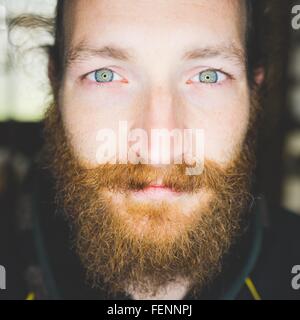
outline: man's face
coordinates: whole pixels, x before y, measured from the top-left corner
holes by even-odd
[[[222,256],[228,248],[239,223],[241,211],[246,207],[249,184],[246,177],[251,171],[251,164],[249,146],[246,142],[251,120],[251,104],[246,72],[245,49],[245,9],[239,0],[157,0],[153,1],[139,0],[99,0],[77,1],[65,7],[65,40],[66,66],[58,97],[58,108],[54,111],[61,121],[61,132],[66,138],[57,138],[58,124],[50,123],[51,135],[57,128],[55,142],[56,172],[67,194],[63,195],[66,206],[71,207],[78,227],[78,248],[83,260],[88,266],[89,273],[113,286],[124,285],[126,273],[128,281],[137,282],[147,278],[159,285],[177,277],[188,277],[194,268],[200,269],[192,275],[203,282],[210,277],[208,269],[215,271]],[[189,177],[184,174],[183,166],[167,165],[155,161],[161,156],[151,152],[154,142],[149,140],[149,165],[99,165],[97,155],[100,143],[97,138],[100,129],[111,129],[118,135],[120,121],[126,121],[129,130],[142,128],[150,137],[152,129],[202,129],[205,137],[205,172],[198,177]],[[171,162],[182,154],[171,153]],[[109,250],[102,247],[110,243]]]
[[[203,0],[124,1],[92,0],[88,2],[82,1],[74,1],[71,6],[67,4],[66,25],[66,35],[67,66],[60,98],[64,123],[72,138],[72,145],[75,149],[78,157],[91,165],[96,164],[96,151],[100,144],[96,140],[98,129],[111,128],[117,132],[119,121],[127,121],[130,129],[139,128],[147,130],[164,128],[168,129],[199,128],[205,131],[205,157],[226,165],[231,158],[244,137],[248,125],[249,111],[249,102],[247,80],[245,66],[245,13],[239,1],[231,0],[220,1],[216,0],[209,1]],[[103,76],[108,78],[114,75],[114,80],[107,82],[97,82],[94,78]],[[104,68],[109,69],[106,73],[94,71]],[[217,77],[217,81],[213,82],[205,81],[207,76],[211,80]],[[215,72],[204,73],[207,69]]]

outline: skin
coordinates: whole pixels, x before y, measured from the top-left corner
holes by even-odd
[[[234,157],[235,153],[243,142],[249,121],[250,101],[245,62],[245,8],[239,0],[157,0],[153,1],[143,0],[93,0],[85,1],[73,0],[65,15],[66,67],[59,93],[59,101],[65,127],[69,135],[71,144],[77,156],[86,166],[93,167],[97,165],[96,151],[99,146],[96,137],[99,129],[110,128],[117,132],[119,121],[127,121],[129,129],[140,128],[145,130],[150,134],[151,129],[170,129],[199,128],[205,131],[205,157],[225,166]],[[99,85],[93,78],[93,71],[107,67],[118,75],[117,80],[107,84]],[[220,82],[213,84],[200,83],[198,77],[199,73],[209,69],[219,70]],[[127,50],[131,58],[111,57],[103,49],[108,46]],[[179,286],[175,285],[166,291],[165,297],[184,297],[186,283]],[[196,195],[193,199],[184,198],[177,204],[185,209],[190,201],[194,207],[199,200]],[[122,199],[116,194],[117,203],[122,206]]]
[[[116,132],[120,120],[128,121],[129,129],[140,128],[147,130],[158,128],[174,129],[193,128],[205,129],[205,154],[207,158],[226,164],[243,138],[248,124],[249,108],[248,88],[244,62],[228,53],[223,57],[221,53],[234,45],[240,52],[242,59],[244,54],[244,28],[241,17],[242,12],[237,1],[231,0],[221,1],[129,1],[103,1],[91,0],[87,6],[86,1],[74,1],[66,15],[66,49],[68,53],[84,43],[85,47],[100,48],[109,45],[128,48],[134,57],[133,62],[87,55],[73,60],[66,69],[60,96],[64,122],[72,138],[72,143],[79,157],[91,165],[96,163],[96,149],[100,146],[96,139],[98,130],[102,128],[113,128]],[[119,81],[99,87],[96,83],[80,77],[103,67],[109,67],[120,75],[127,83]],[[207,69],[221,69],[232,76],[233,80],[224,75],[224,81],[214,85],[203,84],[196,80],[197,74]],[[220,46],[220,55],[213,57],[196,59],[185,61],[181,59],[185,52],[200,48],[215,48]],[[194,83],[187,84],[192,78]]]

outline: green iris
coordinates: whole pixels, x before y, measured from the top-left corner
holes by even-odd
[[[218,81],[218,73],[216,71],[212,70],[206,70],[208,71],[204,71],[199,74],[199,78],[200,82],[205,83],[217,83]]]
[[[100,69],[102,70],[97,70],[95,73],[95,80],[100,83],[110,82],[113,81],[114,77],[114,72],[108,69]]]

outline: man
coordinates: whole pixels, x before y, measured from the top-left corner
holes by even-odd
[[[31,298],[156,299],[255,299],[298,298],[300,293],[292,287],[292,267],[300,262],[300,257],[295,243],[300,224],[297,217],[283,212],[278,223],[268,224],[263,200],[256,196],[253,183],[258,116],[260,112],[259,89],[264,77],[264,70],[252,56],[249,47],[251,35],[251,1],[222,0],[169,0],[141,1],[75,0],[58,2],[56,22],[55,45],[50,49],[49,76],[53,91],[53,101],[46,115],[45,146],[43,158],[54,178],[53,197],[49,172],[42,170],[38,173],[34,189],[34,240],[37,246],[37,262],[40,267],[31,271]],[[182,133],[189,129],[202,133],[197,141],[172,138],[165,148],[158,148],[158,141],[153,138],[153,130]],[[201,151],[195,156],[195,143]],[[122,122],[128,131],[119,129]],[[71,231],[71,242],[68,241],[69,227]],[[32,279],[39,278],[39,287]],[[103,135],[108,132],[108,141]],[[289,237],[282,237],[281,232]]]

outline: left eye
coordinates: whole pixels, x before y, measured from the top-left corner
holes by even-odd
[[[226,75],[222,72],[215,70],[206,70],[204,71],[199,73],[194,77],[191,80],[194,82],[199,82],[205,84],[213,84],[221,82],[225,80],[226,80]]]
[[[94,81],[98,83],[109,83],[117,80],[118,81],[122,80],[122,77],[113,71],[109,69],[99,69],[89,74],[87,77],[89,80]]]

